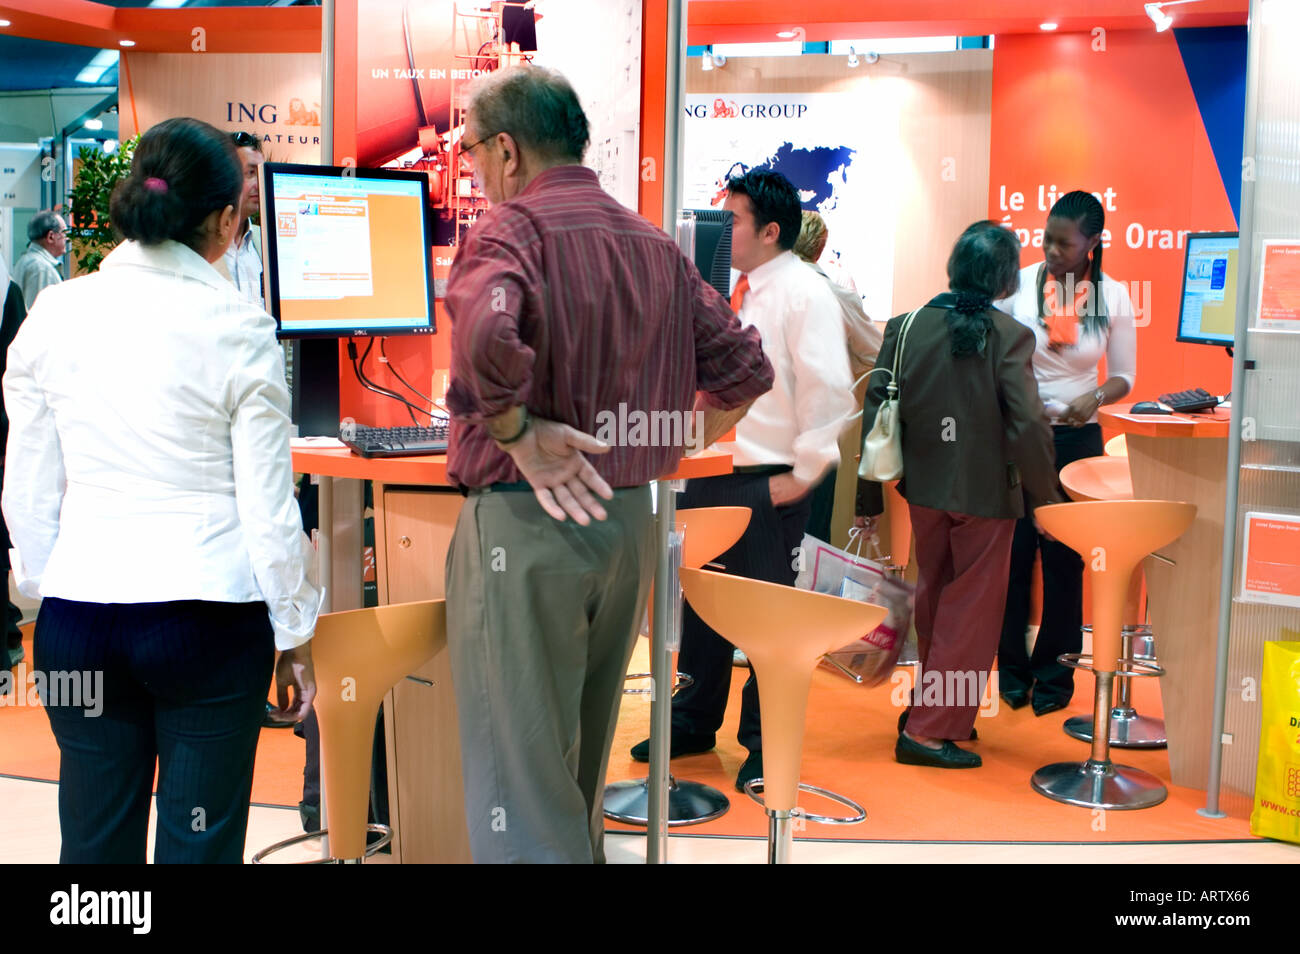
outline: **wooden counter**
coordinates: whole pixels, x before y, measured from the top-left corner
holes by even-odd
[[[1167,733],[1172,783],[1205,790],[1208,776],[1226,487],[1229,410],[1222,408],[1200,414],[1134,415],[1126,412],[1131,405],[1117,405],[1098,414],[1102,427],[1125,433],[1135,498],[1185,501],[1197,505],[1197,516],[1186,534],[1144,561],[1149,610],[1158,659],[1167,672],[1160,682]]]
[[[454,863],[471,861],[465,819],[456,706],[448,651],[444,650],[413,674],[425,682],[401,681],[387,695],[384,705],[388,770],[390,823],[393,829],[393,861],[400,863]],[[376,572],[380,605],[445,597],[444,572],[446,556],[464,498],[447,480],[446,455],[365,459],[347,449],[294,447],[291,458],[295,472],[319,475],[322,480],[370,480],[374,482]],[[711,450],[680,461],[678,469],[666,479],[687,479],[731,473],[732,455]],[[361,547],[330,546],[322,540],[322,550],[331,554],[331,579],[361,579]],[[323,539],[332,532],[332,493],[322,493],[319,521]]]

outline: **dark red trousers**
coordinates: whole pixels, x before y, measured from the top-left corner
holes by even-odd
[[[912,736],[956,740],[968,740],[998,647],[1001,632],[1015,520],[988,518],[937,510],[909,503],[917,556],[919,580],[916,595],[915,622],[921,666],[912,698],[913,708],[905,727]]]

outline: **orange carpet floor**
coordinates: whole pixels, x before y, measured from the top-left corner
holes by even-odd
[[[869,816],[862,825],[830,827],[811,823],[796,837],[902,841],[1117,842],[1209,841],[1248,839],[1249,801],[1225,796],[1226,819],[1210,820],[1195,814],[1206,803],[1203,791],[1170,786],[1168,800],[1148,810],[1097,812],[1054,802],[1033,792],[1028,782],[1034,770],[1046,763],[1087,758],[1088,746],[1063,734],[1060,726],[1067,716],[1089,713],[1094,680],[1079,672],[1074,702],[1068,710],[1037,718],[1029,707],[1014,711],[1004,707],[976,721],[981,740],[963,744],[982,754],[984,767],[972,770],[946,770],[900,765],[893,760],[898,703],[905,693],[891,684],[866,690],[835,674],[820,670],[814,675],[802,764],[802,781],[837,791],[863,804]],[[744,670],[735,669],[727,715],[714,752],[673,761],[673,772],[680,778],[703,782],[724,790],[731,801],[731,811],[711,823],[673,830],[680,834],[766,836],[766,819],[759,806],[733,788],[735,775],[746,753],[735,740]],[[0,774],[49,780],[58,778],[59,754],[44,713],[37,707],[0,705]],[[304,743],[289,730],[262,730],[251,799],[258,804],[296,806],[301,796]],[[647,767],[628,758],[628,749],[648,734],[650,706],[646,696],[626,696],[610,761],[609,781],[644,777]],[[1112,750],[1114,761],[1148,770],[1169,784],[1169,762],[1165,751]],[[1134,698],[1143,714],[1160,715],[1158,680],[1138,679]],[[801,802],[811,812],[843,814],[839,807],[805,795]],[[631,671],[646,670],[646,640],[640,640]],[[27,662],[32,658],[28,627]],[[611,831],[626,828],[611,822]]]

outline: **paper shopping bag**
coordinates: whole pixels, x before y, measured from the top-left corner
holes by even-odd
[[[1300,641],[1271,641],[1265,643],[1261,686],[1262,722],[1253,810],[1250,822],[1251,834],[1300,844]],[[1283,630],[1289,636],[1300,635]]]

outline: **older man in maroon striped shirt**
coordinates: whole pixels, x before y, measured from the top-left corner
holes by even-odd
[[[674,470],[688,442],[704,447],[733,424],[774,379],[756,330],[746,329],[665,234],[603,193],[595,173],[579,165],[589,137],[586,118],[568,81],[553,71],[529,67],[489,74],[472,87],[461,150],[494,208],[471,228],[451,270],[446,303],[452,319],[450,476],[470,495],[458,521],[447,563],[448,635],[458,708],[470,843],[475,861],[604,861],[601,793],[624,677],[653,574],[653,523],[648,482]],[[693,425],[697,391],[703,435]]]

